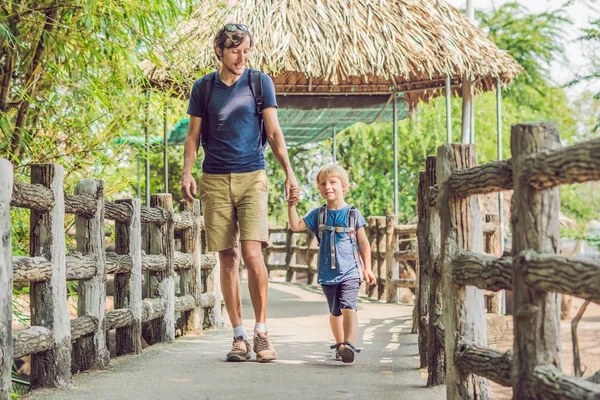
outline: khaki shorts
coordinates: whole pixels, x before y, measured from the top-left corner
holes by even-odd
[[[262,242],[263,248],[268,246],[268,182],[264,169],[247,173],[217,174],[203,173],[200,179],[199,188],[200,197],[207,241],[207,252],[213,252],[220,251],[236,247],[239,240],[250,240]]]

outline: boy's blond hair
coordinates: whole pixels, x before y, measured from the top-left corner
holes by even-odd
[[[337,164],[330,164],[324,166],[320,168],[316,176],[316,183],[318,188],[323,177],[324,178],[332,177],[339,178],[342,184],[343,193],[346,194],[349,187],[349,177],[347,172],[344,168]]]

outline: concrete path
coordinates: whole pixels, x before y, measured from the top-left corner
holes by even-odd
[[[319,288],[295,284],[272,282],[270,286],[268,324],[273,343],[278,353],[278,360],[268,364],[259,364],[252,359],[242,363],[225,363],[225,355],[230,349],[233,333],[229,330],[205,332],[201,337],[182,337],[170,345],[156,345],[145,349],[142,355],[121,357],[111,360],[111,369],[80,374],[74,377],[74,387],[70,390],[38,390],[24,398],[29,400],[54,399],[237,399],[357,399],[432,400],[445,398],[445,387],[430,389],[425,387],[425,380],[418,368],[417,336],[410,333],[412,307],[386,304],[362,298],[359,305],[359,317],[360,331],[357,346],[363,349],[353,366],[334,361],[329,346],[333,341],[329,327],[326,301]],[[248,293],[244,293],[243,305],[244,325],[250,335],[254,324]]]

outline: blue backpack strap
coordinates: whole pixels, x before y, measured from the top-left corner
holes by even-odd
[[[201,141],[202,145],[206,144],[208,140],[208,133],[209,129],[208,118],[208,107],[212,90],[216,77],[217,71],[215,71],[209,74],[208,74],[206,78],[201,81],[200,92],[203,96],[203,101],[201,105],[201,113],[202,117],[201,130]]]
[[[318,233],[317,237],[320,244],[323,234],[323,232],[325,229],[327,218],[327,208],[325,204],[319,208],[318,219]]]
[[[261,138],[261,146],[265,146],[267,141],[267,137],[262,114],[263,108],[263,93],[262,76],[262,72],[258,70],[254,69],[249,69],[249,83],[252,94],[255,99],[255,111],[258,119]]]

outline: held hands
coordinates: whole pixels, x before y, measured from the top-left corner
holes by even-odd
[[[295,176],[292,174],[286,178],[285,185],[285,197],[288,202],[288,206],[295,206],[299,202],[300,198],[300,189],[296,180]]]
[[[191,173],[182,173],[181,190],[184,197],[188,202],[193,203],[194,201],[194,197],[192,197],[196,195],[196,182]]]
[[[364,278],[368,286],[372,286],[376,284],[376,279],[371,269],[369,268],[370,269],[363,268],[363,272]]]

